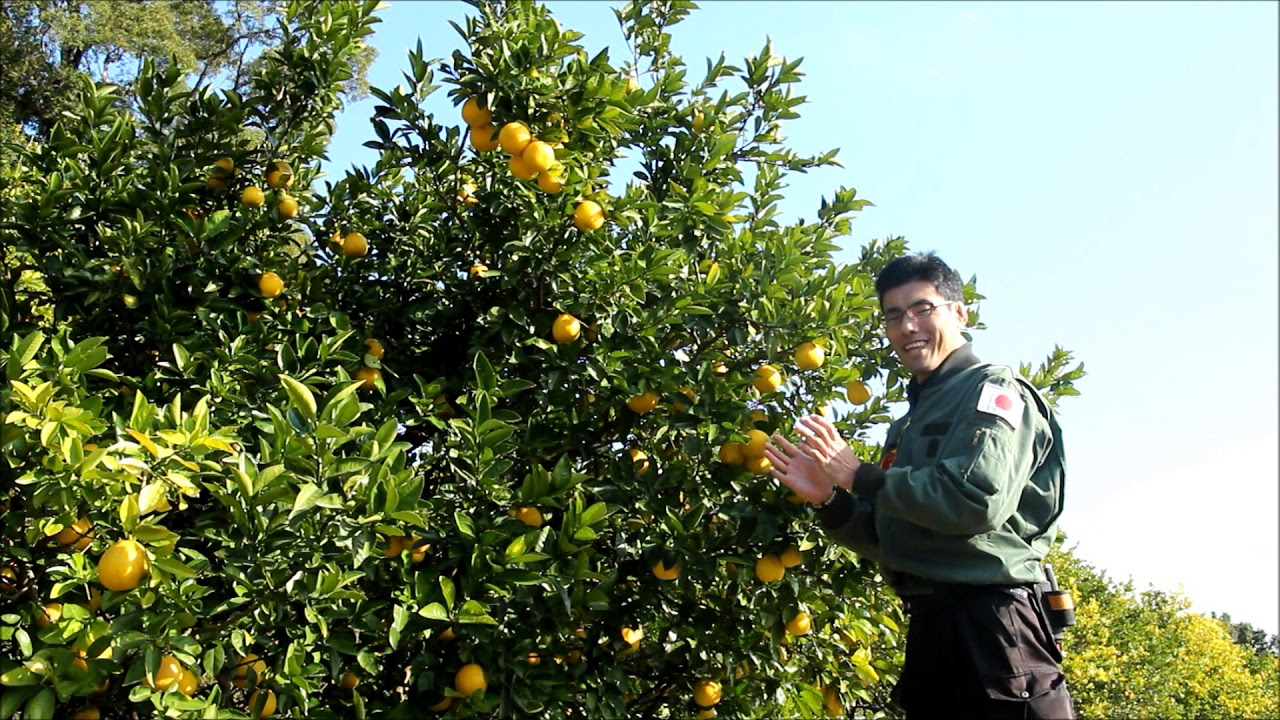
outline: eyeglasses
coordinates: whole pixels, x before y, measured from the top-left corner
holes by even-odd
[[[905,312],[901,311],[891,311],[883,314],[883,323],[886,328],[894,328],[901,325],[905,318],[917,321],[931,316],[938,309],[959,302],[957,301],[949,301],[937,304],[926,300],[921,300],[908,307]]]

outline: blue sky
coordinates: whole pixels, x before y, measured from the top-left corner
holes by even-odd
[[[1063,525],[1079,554],[1114,577],[1185,593],[1199,612],[1224,612],[1274,633],[1280,630],[1280,534],[1277,454],[1278,285],[1277,4],[1257,2],[1026,3],[708,2],[674,30],[674,46],[696,79],[722,50],[731,63],[757,53],[769,37],[778,55],[804,58],[803,117],[785,127],[790,146],[808,154],[839,147],[843,168],[792,177],[783,208],[789,216],[813,217],[821,197],[846,184],[877,204],[861,213],[839,259],[850,261],[868,239],[903,234],[916,250],[935,250],[965,277],[977,274],[986,331],[975,336],[974,349],[985,361],[1038,363],[1059,343],[1087,364],[1080,395],[1061,405],[1070,479]],[[470,8],[460,2],[392,2],[372,41],[381,53],[369,76],[375,86],[394,88],[407,64],[404,53],[421,38],[427,57],[446,57],[460,42],[448,19],[461,23]],[[609,2],[548,2],[562,26],[583,32],[589,52],[612,46],[615,66],[628,56]],[[372,100],[345,109],[330,151],[332,173],[374,160],[366,149]],[[444,88],[427,105],[450,123],[457,117]]]

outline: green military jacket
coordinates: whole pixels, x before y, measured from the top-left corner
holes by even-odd
[[[979,362],[967,344],[952,353],[924,383],[911,382],[908,389],[909,411],[889,427],[881,466],[863,462],[854,479],[852,494],[841,491],[817,515],[830,538],[877,562],[886,581],[902,596],[929,592],[939,583],[984,584],[1019,584],[1043,581],[1041,562],[1053,539],[1062,507],[1065,467],[1060,430],[1049,408],[1032,386],[1005,367]]]

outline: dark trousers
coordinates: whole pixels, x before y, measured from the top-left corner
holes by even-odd
[[[921,598],[904,597],[909,617],[905,663],[902,675],[892,694],[895,701],[905,712],[908,720],[929,720],[940,718],[1075,720],[1075,713],[1060,665],[1062,658],[1041,607],[1041,598],[1028,587],[946,586],[936,595]]]

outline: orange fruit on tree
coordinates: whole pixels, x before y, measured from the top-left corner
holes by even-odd
[[[706,708],[699,711],[694,715],[697,720],[710,720],[716,717],[717,714],[715,708]]]
[[[784,567],[789,568],[800,565],[803,561],[803,557],[797,546],[793,545],[787,548],[779,557],[780,560]]]
[[[342,243],[342,249],[345,256],[349,258],[363,257],[367,254],[369,247],[368,241],[362,233],[356,232],[351,232],[344,237]]]
[[[380,360],[385,356],[385,350],[382,344],[377,339],[369,338],[362,343],[367,347],[366,354]]]
[[[363,367],[355,373],[355,379],[362,381],[361,390],[368,391],[376,388],[376,380],[382,375],[379,369],[368,367]]]
[[[656,578],[666,581],[674,580],[680,576],[680,568],[678,564],[673,564],[670,568],[666,567],[660,558],[651,568],[653,574]]]
[[[268,164],[264,175],[267,185],[272,188],[283,188],[291,187],[294,183],[295,177],[290,166],[287,162],[277,160]]]
[[[847,385],[846,390],[847,399],[854,404],[865,404],[871,397],[870,392],[866,384],[860,380],[854,380]]]
[[[823,701],[824,709],[827,715],[833,717],[843,716],[846,713],[840,698],[838,687],[834,686],[827,686],[823,688]]]
[[[93,536],[91,522],[86,518],[80,517],[55,535],[55,541],[64,546],[73,546],[78,550],[83,550],[91,544]]]
[[[526,163],[521,155],[512,155],[507,162],[512,175],[521,180],[528,180],[532,179],[538,175],[538,171]]]
[[[701,132],[701,131],[705,125],[705,114],[699,110],[694,113],[692,120],[692,128],[695,133]]]
[[[354,689],[359,685],[360,679],[356,673],[352,671],[347,671],[342,676],[339,685],[344,689]]]
[[[557,164],[550,167],[540,172],[537,179],[538,184],[540,189],[549,194],[556,194],[564,187],[563,172]]]
[[[470,127],[469,136],[471,145],[477,152],[489,152],[498,148],[500,144],[495,126],[491,124],[483,124]]]
[[[273,691],[267,689],[265,690],[255,690],[250,696],[248,702],[250,713],[255,718],[265,718],[270,717],[275,713],[277,706],[277,702],[276,697]]]
[[[812,620],[810,615],[806,612],[800,611],[786,624],[785,629],[789,635],[799,636],[807,634],[810,632],[812,625]]]
[[[244,189],[241,194],[240,201],[245,207],[254,208],[261,208],[265,203],[265,194],[262,189],[256,186],[251,186]]]
[[[184,695],[188,697],[194,695],[198,688],[199,684],[199,678],[189,669],[184,668],[181,676],[178,682],[178,690]]]
[[[38,629],[42,630],[60,621],[62,614],[62,604],[54,602],[40,607],[35,617],[35,623]]]
[[[767,583],[775,582],[781,579],[785,574],[785,570],[779,558],[773,554],[766,554],[757,561],[755,567],[755,572],[757,579]]]
[[[511,122],[504,125],[499,132],[498,139],[499,144],[504,151],[513,156],[522,153],[532,140],[532,135],[527,126],[520,122]]]
[[[100,583],[109,590],[126,591],[136,588],[149,571],[150,562],[146,551],[140,543],[130,539],[122,539],[110,546],[99,559],[97,568]]]
[[[468,271],[470,277],[478,277],[489,269],[484,263],[476,262],[471,265]]]
[[[263,297],[270,298],[274,298],[278,296],[283,292],[284,286],[283,281],[278,274],[268,271],[260,275],[258,281],[258,288],[259,292]]]
[[[650,466],[647,454],[643,451],[638,449],[633,448],[628,450],[628,454],[633,465],[636,474],[643,474],[647,472]]]
[[[707,708],[717,704],[721,700],[722,694],[722,687],[720,683],[711,679],[703,678],[696,682],[693,689],[693,698],[696,704],[703,708]]]
[[[465,696],[470,696],[476,692],[486,690],[487,684],[483,668],[475,663],[467,663],[456,673],[454,683],[455,690]]]
[[[537,508],[525,506],[518,509],[515,513],[514,517],[521,522],[531,527],[539,527],[543,524],[543,519],[540,512]]]
[[[492,111],[486,107],[481,107],[477,98],[473,97],[467,99],[462,106],[461,112],[464,122],[470,127],[486,125],[490,124],[492,119]]]
[[[72,716],[73,720],[100,720],[101,714],[99,708],[92,706],[87,706],[79,710]]]
[[[582,231],[596,230],[603,226],[604,222],[603,210],[599,204],[591,200],[584,200],[575,207],[574,214],[574,223],[577,228]]]
[[[426,558],[427,553],[430,549],[430,545],[420,543],[421,537],[416,535],[410,535],[404,542],[404,547],[409,550],[411,562],[415,564],[420,563]]]
[[[236,662],[233,668],[231,681],[234,686],[243,689],[259,683],[263,678],[267,669],[266,663],[255,654],[250,653],[245,655]]]
[[[162,656],[153,678],[144,682],[152,689],[162,691],[179,683],[186,670],[175,656],[167,655]]]
[[[428,707],[429,710],[438,713],[446,712],[452,704],[453,698],[446,696],[444,696],[440,701]]]
[[[401,553],[406,546],[406,539],[402,536],[390,536],[388,539],[388,544],[384,547],[382,555],[386,558],[396,557]]]
[[[568,343],[576,341],[579,337],[581,333],[581,323],[577,318],[570,314],[566,313],[562,313],[554,320],[552,328],[552,333],[555,340],[559,343]]]
[[[763,458],[766,445],[769,439],[769,435],[764,431],[757,429],[752,429],[747,432],[748,437],[748,441],[743,447],[742,453],[745,459],[752,459]]]
[[[756,474],[763,474],[769,472],[772,466],[771,461],[766,457],[762,456],[755,458],[747,458],[744,462],[744,467],[749,471]]]
[[[555,152],[551,145],[541,140],[531,140],[521,152],[521,156],[525,164],[530,168],[540,173],[549,169],[555,161]]]
[[[783,379],[781,373],[775,368],[767,364],[758,367],[755,371],[756,378],[752,381],[754,386],[760,393],[768,393],[777,391],[783,383]]]
[[[628,407],[634,412],[638,414],[643,414],[652,410],[656,407],[658,400],[658,396],[649,390],[643,393],[632,397],[627,402]]]
[[[812,342],[807,342],[800,345],[796,350],[794,354],[794,358],[797,366],[803,370],[811,370],[821,367],[825,359],[825,350],[821,347]]]
[[[718,454],[719,461],[726,464],[735,465],[741,465],[745,458],[743,451],[744,445],[741,443],[729,441],[722,444],[719,449]]]

